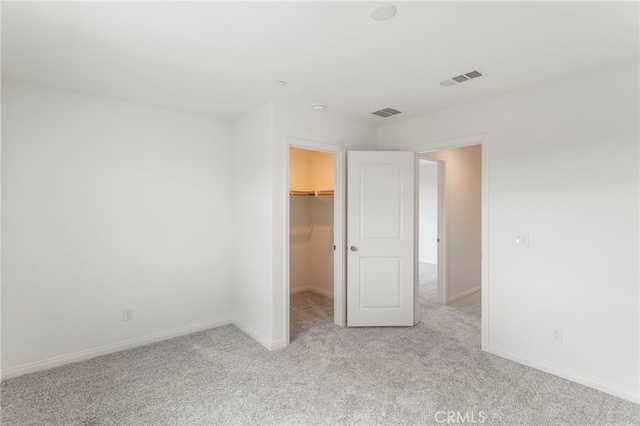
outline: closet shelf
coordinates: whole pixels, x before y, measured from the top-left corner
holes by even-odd
[[[330,189],[326,190],[290,190],[290,196],[312,196],[316,197],[325,196],[332,196],[334,195],[334,191],[333,189]]]

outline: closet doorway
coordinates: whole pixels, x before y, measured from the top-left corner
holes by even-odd
[[[288,256],[289,264],[286,289],[288,301],[285,314],[285,339],[289,336],[289,341],[295,340],[298,335],[315,324],[330,322],[344,326],[344,226],[343,174],[344,154],[343,149],[332,145],[296,140],[293,144],[290,139],[288,151],[288,233]]]

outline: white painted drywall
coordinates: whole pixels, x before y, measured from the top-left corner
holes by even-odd
[[[313,197],[309,199],[310,207],[309,211],[310,219],[309,257],[308,262],[311,280],[309,284],[316,290],[325,295],[333,294],[334,274],[333,228],[334,213],[333,196],[324,196],[322,197]]]
[[[231,316],[231,275],[229,246],[231,241],[231,125],[227,122],[188,114],[22,84],[4,80],[2,98],[3,185],[2,258],[2,372],[51,366],[47,361],[56,358],[58,364],[78,359],[71,355],[86,351],[84,356],[111,351],[152,337],[226,320]],[[122,307],[133,307],[133,321],[122,322]]]
[[[300,190],[304,191],[313,190],[330,190],[334,188],[334,161],[335,159],[333,154],[314,150],[291,147],[289,151],[289,159],[290,168],[289,185],[291,190]]]
[[[444,160],[446,164],[445,191],[446,195],[447,257],[447,301],[455,300],[461,296],[481,287],[481,231],[482,187],[481,183],[482,175],[482,152],[480,144],[461,148],[441,150],[424,154],[429,157]]]
[[[311,190],[313,186],[310,177],[311,172],[310,155],[313,151],[291,147],[289,151],[289,165],[290,169],[289,174],[289,188],[292,190],[298,190],[300,191]]]
[[[2,121],[2,103],[0,100],[0,382],[2,379],[2,348],[1,350],[2,342],[2,290],[1,292],[2,284],[2,258],[3,260],[2,251],[2,228],[1,224],[3,223],[2,216],[2,210],[3,198],[1,195],[4,185],[3,181],[4,177],[3,163],[2,159],[3,155],[2,142]],[[0,78],[0,99],[3,92],[3,79]]]
[[[272,141],[273,105],[269,103],[233,122],[233,241],[232,245],[233,259],[233,313],[236,324],[266,347],[271,349],[272,341],[272,263],[274,236],[272,225],[272,175],[273,171],[272,160],[273,145]],[[228,209],[228,205],[220,207]]]
[[[333,196],[310,197],[306,196],[290,196],[290,279],[290,293],[309,290],[325,295],[332,295],[334,278],[333,259],[333,223],[334,217]],[[290,190],[330,190],[334,188],[334,154],[295,148],[290,148]]]
[[[425,263],[437,264],[438,212],[438,169],[437,162],[424,160],[420,159],[419,178],[419,261]]]
[[[301,196],[290,196],[290,292],[294,293],[303,288],[310,286],[313,277],[310,275],[309,264],[309,248],[311,236],[312,226],[310,211],[310,203],[313,199],[309,197]]]
[[[312,278],[309,271],[309,248],[312,226],[310,212],[310,199],[305,196],[290,196],[290,293],[296,293],[309,288]],[[313,189],[310,176],[312,172],[310,157],[312,151],[290,147],[289,154],[289,185],[291,190],[309,191]]]
[[[285,230],[287,225],[284,219],[285,197],[289,197],[286,185],[286,174],[285,154],[288,147],[285,136],[314,141],[334,144],[353,150],[376,150],[375,135],[373,128],[363,124],[331,115],[330,109],[322,112],[315,111],[310,108],[303,108],[281,102],[274,102],[274,123],[272,159],[272,180],[273,196],[271,206],[272,210],[268,217],[272,219],[273,244],[270,251],[263,254],[263,259],[270,259],[273,265],[272,286],[272,317],[268,319],[273,331],[273,341],[276,346],[284,344],[285,321],[284,310],[284,301],[289,295],[284,292],[285,268],[285,251],[284,242]]]
[[[333,196],[312,197],[290,196],[290,292],[295,293],[306,290],[315,291],[324,295],[333,295],[333,253]]]
[[[507,95],[477,102],[379,128],[377,132],[379,149],[404,149],[413,145],[488,132],[489,186],[489,346],[485,349],[638,402],[639,376],[639,144],[639,66],[635,62],[537,86]],[[530,233],[530,246],[526,248],[514,246],[515,233]],[[563,328],[564,343],[552,342],[552,330],[555,326]]]

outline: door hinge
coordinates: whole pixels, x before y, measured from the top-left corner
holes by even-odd
[[[333,245],[333,249],[335,252],[336,248],[336,245]]]

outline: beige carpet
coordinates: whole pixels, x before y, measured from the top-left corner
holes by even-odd
[[[311,292],[292,296],[292,344],[283,350],[269,352],[233,326],[226,326],[6,381],[2,389],[2,425],[202,425],[229,424],[426,425],[471,423],[491,425],[640,425],[640,406],[588,388],[482,352],[480,348],[480,295],[472,295],[446,307],[427,301],[429,283],[421,282],[421,324],[411,328],[342,328],[332,325],[332,301]],[[445,423],[449,411],[457,423]]]
[[[438,303],[437,286],[437,265],[426,263],[419,263],[419,284],[420,282],[419,290],[423,303]]]

